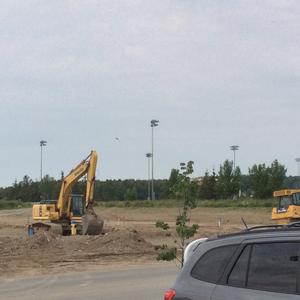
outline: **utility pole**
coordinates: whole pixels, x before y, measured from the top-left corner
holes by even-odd
[[[154,183],[154,127],[157,127],[159,122],[159,120],[151,120],[152,137],[152,166],[152,170],[151,191],[151,199],[154,200],[155,200]]]
[[[46,146],[47,142],[48,141],[42,140],[40,142],[41,151],[40,152],[40,179],[42,182],[43,174],[43,147]]]
[[[150,200],[151,198],[151,193],[150,182],[151,184],[150,179],[150,160],[152,157],[152,153],[146,153],[146,155],[148,162],[148,193],[147,200]]]
[[[235,153],[238,149],[239,151],[239,146],[237,145],[232,145],[231,147],[230,145],[230,150],[232,150],[234,154],[233,166],[233,170],[235,171],[236,163],[236,154]]]

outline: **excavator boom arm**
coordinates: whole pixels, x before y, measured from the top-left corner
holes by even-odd
[[[70,202],[69,204],[72,188],[76,182],[85,175],[87,175],[86,196],[86,201],[85,206],[88,207],[90,203],[92,205],[94,188],[95,177],[97,162],[98,157],[96,151],[92,150],[89,156],[85,159],[80,162],[63,180],[60,191],[59,197],[57,202],[57,206],[59,213],[60,217],[69,216],[69,208]]]
[[[93,203],[94,193],[95,178],[97,162],[98,156],[97,158],[97,153],[94,151],[91,152],[89,163],[89,168],[87,174],[87,179],[86,192],[85,203],[86,207]]]

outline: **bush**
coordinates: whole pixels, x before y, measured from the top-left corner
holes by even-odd
[[[178,206],[180,202],[176,200],[136,200],[132,201],[113,201],[101,202],[97,202],[97,206],[110,208],[111,207],[115,207],[122,208],[126,207],[133,208],[154,207],[178,207]]]
[[[0,210],[6,209],[10,209],[27,208],[32,206],[32,204],[31,203],[19,201],[17,200],[13,200],[9,201],[5,200],[0,200]]]
[[[217,207],[215,208],[222,207],[230,207],[234,208],[245,207],[271,207],[275,204],[273,199],[263,199],[265,200],[260,199],[246,198],[242,198],[240,199],[234,200],[230,199],[224,200],[202,200],[198,201],[198,207]]]

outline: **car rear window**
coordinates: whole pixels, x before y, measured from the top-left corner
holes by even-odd
[[[205,253],[197,262],[194,266],[191,272],[192,277],[199,280],[213,283],[217,283],[223,273],[225,268],[238,246],[236,245],[230,245],[228,246],[224,246],[212,249]]]

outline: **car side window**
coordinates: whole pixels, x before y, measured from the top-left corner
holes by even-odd
[[[227,280],[228,285],[236,286],[268,291],[295,294],[297,293],[297,280],[299,269],[299,265],[300,243],[294,242],[285,243],[269,243],[248,245],[243,251],[237,260]]]
[[[227,284],[235,286],[244,287],[246,284],[246,279],[248,268],[249,257],[251,250],[251,246],[247,245],[244,249],[235,264],[228,278]]]
[[[231,245],[227,246],[224,246],[212,249],[205,253],[198,261],[194,266],[190,275],[196,279],[204,281],[213,283],[217,283],[222,275],[227,264],[237,248],[237,245]]]
[[[297,290],[297,279],[299,267],[299,243],[270,243],[268,244],[257,244],[253,245],[249,268],[247,287],[251,288],[277,292],[291,293],[295,294]]]

